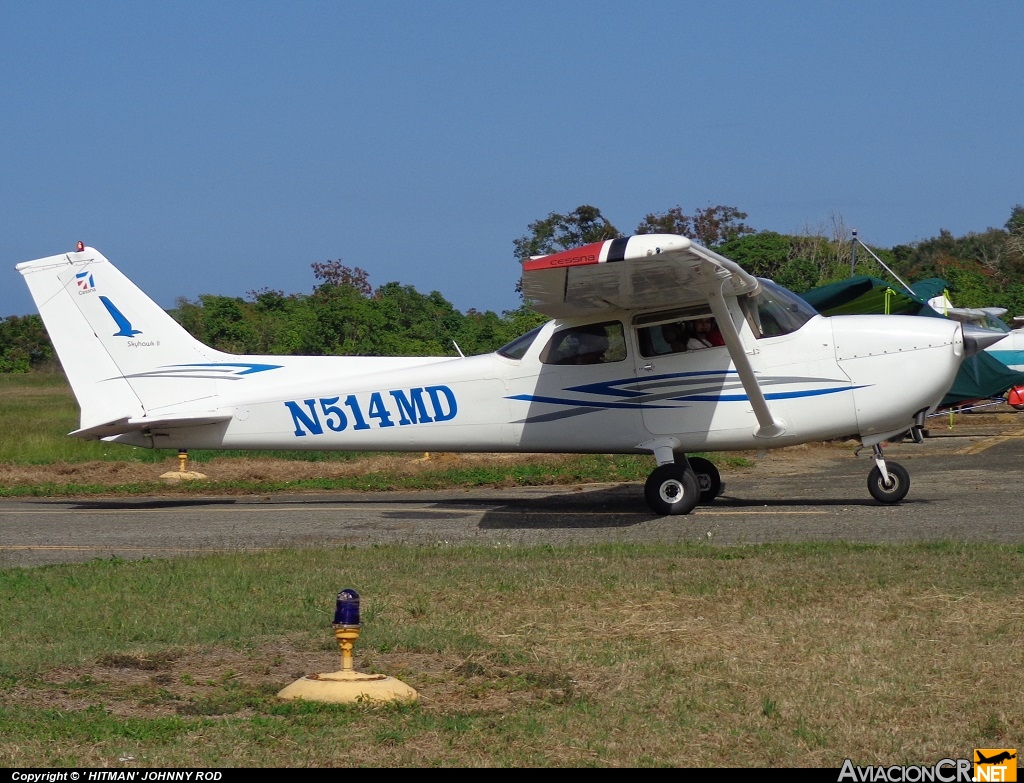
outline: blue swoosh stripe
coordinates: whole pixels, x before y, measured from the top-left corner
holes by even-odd
[[[193,364],[185,364],[169,365],[166,367],[178,367],[185,368],[189,367],[202,368],[216,368],[225,367],[248,368],[243,371],[235,374],[240,375],[244,375],[271,370],[278,369],[282,367],[281,365],[246,363],[197,363]]]
[[[523,394],[506,397],[507,399],[582,407],[614,409],[677,409],[681,407],[676,405],[662,405],[643,403],[619,402],[608,402],[588,400],[578,400],[536,395]],[[864,385],[786,392],[770,392],[765,394],[766,400],[794,399],[826,395],[850,391],[864,387]],[[747,402],[750,398],[745,394],[691,395],[683,394],[670,399],[681,402]]]
[[[570,399],[523,394],[506,397],[508,399],[531,402],[538,402],[579,407],[614,409],[637,409],[668,408],[677,409],[683,406],[673,405],[654,405],[639,403],[594,401],[590,400],[574,400]]]
[[[865,387],[861,386],[840,387],[827,389],[809,390],[790,392],[774,392],[765,394],[765,400],[804,398],[843,392]],[[700,401],[704,402],[725,401],[749,401],[749,397],[745,394],[738,395],[694,395],[690,396],[684,395],[672,398],[681,401]]]
[[[738,372],[727,370],[716,370],[712,371],[695,371],[680,373],[670,373],[640,377],[634,376],[615,380],[569,387],[565,391],[606,395],[617,395],[634,397],[643,395],[647,392],[630,389],[617,388],[629,384],[635,385],[639,383],[648,384],[653,381],[676,378],[690,378],[725,379],[729,376],[737,376]]]

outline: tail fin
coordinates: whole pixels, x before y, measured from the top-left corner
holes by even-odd
[[[97,437],[109,433],[106,426],[182,411],[211,410],[215,405],[217,372],[231,372],[240,365],[224,361],[236,358],[206,347],[190,335],[97,251],[88,247],[80,251],[31,261],[16,266],[26,281],[81,408],[81,430],[74,434]]]

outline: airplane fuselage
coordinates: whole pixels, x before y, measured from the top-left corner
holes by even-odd
[[[793,333],[755,340],[748,328],[743,335],[751,362],[774,415],[784,424],[782,433],[772,438],[755,437],[758,423],[725,346],[645,358],[637,330],[624,312],[620,317],[625,348],[620,359],[596,364],[549,364],[541,358],[554,334],[581,321],[553,321],[542,327],[520,359],[496,353],[465,358],[382,359],[335,357],[232,356],[232,362],[210,362],[197,378],[179,377],[180,390],[197,383],[204,388],[185,403],[145,412],[154,419],[177,412],[196,413],[205,397],[215,399],[225,421],[193,427],[159,427],[115,436],[117,441],[162,448],[196,448],[621,453],[650,451],[640,444],[659,438],[674,439],[682,451],[779,447],[808,441],[855,435],[870,443],[911,427],[915,412],[937,405],[959,366],[962,343],[956,323],[905,317],[814,317]],[[155,372],[132,383],[145,399],[145,386],[166,379]],[[219,368],[229,364],[250,368],[224,375]]]

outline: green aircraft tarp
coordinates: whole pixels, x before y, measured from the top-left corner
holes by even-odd
[[[938,278],[930,278],[913,285],[915,296],[900,287],[891,285],[878,278],[862,275],[822,286],[799,295],[823,315],[861,314],[872,313],[920,315],[941,315],[927,305],[927,300],[939,295],[949,286],[947,282]]]
[[[913,284],[914,296],[899,286],[893,286],[878,278],[867,276],[858,276],[803,292],[800,296],[823,315],[870,314],[904,314],[934,317],[945,317],[927,304],[928,299],[938,296],[948,287],[948,282],[938,278],[930,278]],[[983,351],[964,360],[951,388],[940,404],[945,407],[971,401],[999,397],[1013,387],[1024,384],[1024,374],[1012,370],[988,353]]]
[[[951,388],[943,399],[941,405],[949,406],[971,401],[1002,396],[1007,390],[1024,383],[1024,374],[1012,370],[985,350],[964,360]]]

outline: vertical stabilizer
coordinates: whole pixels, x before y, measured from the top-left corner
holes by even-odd
[[[96,250],[89,248],[20,264],[17,268],[26,281],[81,408],[82,430],[130,418],[148,417],[170,408],[209,409],[215,405],[217,368],[234,358],[200,344]]]

